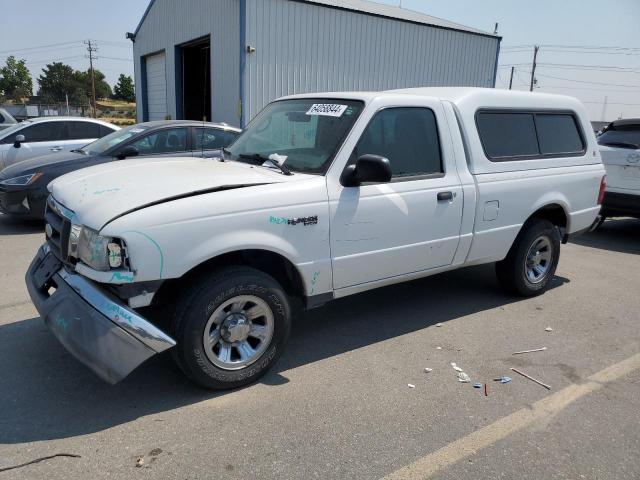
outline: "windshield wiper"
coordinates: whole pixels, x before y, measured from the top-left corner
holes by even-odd
[[[268,162],[278,168],[283,174],[288,176],[293,174],[285,165],[273,160],[266,156],[262,154],[256,153],[250,154],[239,154],[237,158],[252,160],[265,163]]]
[[[80,148],[81,149],[76,149],[70,150],[70,152],[75,153],[79,153],[84,155],[88,155],[88,152]]]
[[[640,145],[634,144],[634,143],[618,141],[611,141],[609,142],[605,142],[601,143],[601,145],[617,147],[631,149],[639,149]]]
[[[227,155],[231,156],[231,152],[225,147],[224,146],[221,150],[221,160],[222,162],[226,161],[225,155]]]

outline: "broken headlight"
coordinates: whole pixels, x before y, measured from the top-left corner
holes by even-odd
[[[74,246],[74,234],[78,232],[77,228],[74,232],[75,224],[72,228],[69,245],[69,254],[74,248],[77,252],[77,257],[84,263],[95,270],[102,271],[107,271],[113,268],[120,268],[123,264],[123,249],[119,240],[114,238],[100,235],[95,231],[86,227],[80,227],[75,248]]]

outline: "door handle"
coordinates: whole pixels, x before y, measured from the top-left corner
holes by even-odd
[[[62,150],[62,147],[56,146],[57,147],[53,147],[49,150],[53,152],[58,152]]]
[[[453,194],[450,190],[445,192],[440,192],[437,194],[437,198],[438,202],[452,201],[453,199]]]

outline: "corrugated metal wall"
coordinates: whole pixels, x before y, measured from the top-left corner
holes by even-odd
[[[211,46],[211,65],[212,117],[213,121],[224,121],[231,124],[239,125],[238,105],[239,99],[239,31],[240,25],[238,0],[190,0],[186,1],[156,0],[149,11],[136,37],[134,48],[136,87],[136,96],[139,103],[143,96],[143,91],[141,57],[162,50],[166,51],[167,111],[172,118],[176,118],[175,46],[210,34]],[[138,109],[138,120],[142,121],[142,105]]]
[[[493,87],[495,62],[498,43],[497,38],[454,31],[288,0],[247,0],[247,44],[256,48],[256,53],[247,54],[245,85],[245,115],[249,120],[268,102],[282,95],[317,91],[372,90],[422,86],[472,86]]]

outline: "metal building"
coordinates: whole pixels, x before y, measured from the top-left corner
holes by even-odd
[[[134,43],[135,74],[139,121],[162,119],[206,119],[242,126],[268,102],[282,95],[317,91],[376,90],[422,86],[494,86],[500,41],[498,36],[416,12],[362,0],[152,0],[135,31],[127,35]]]

